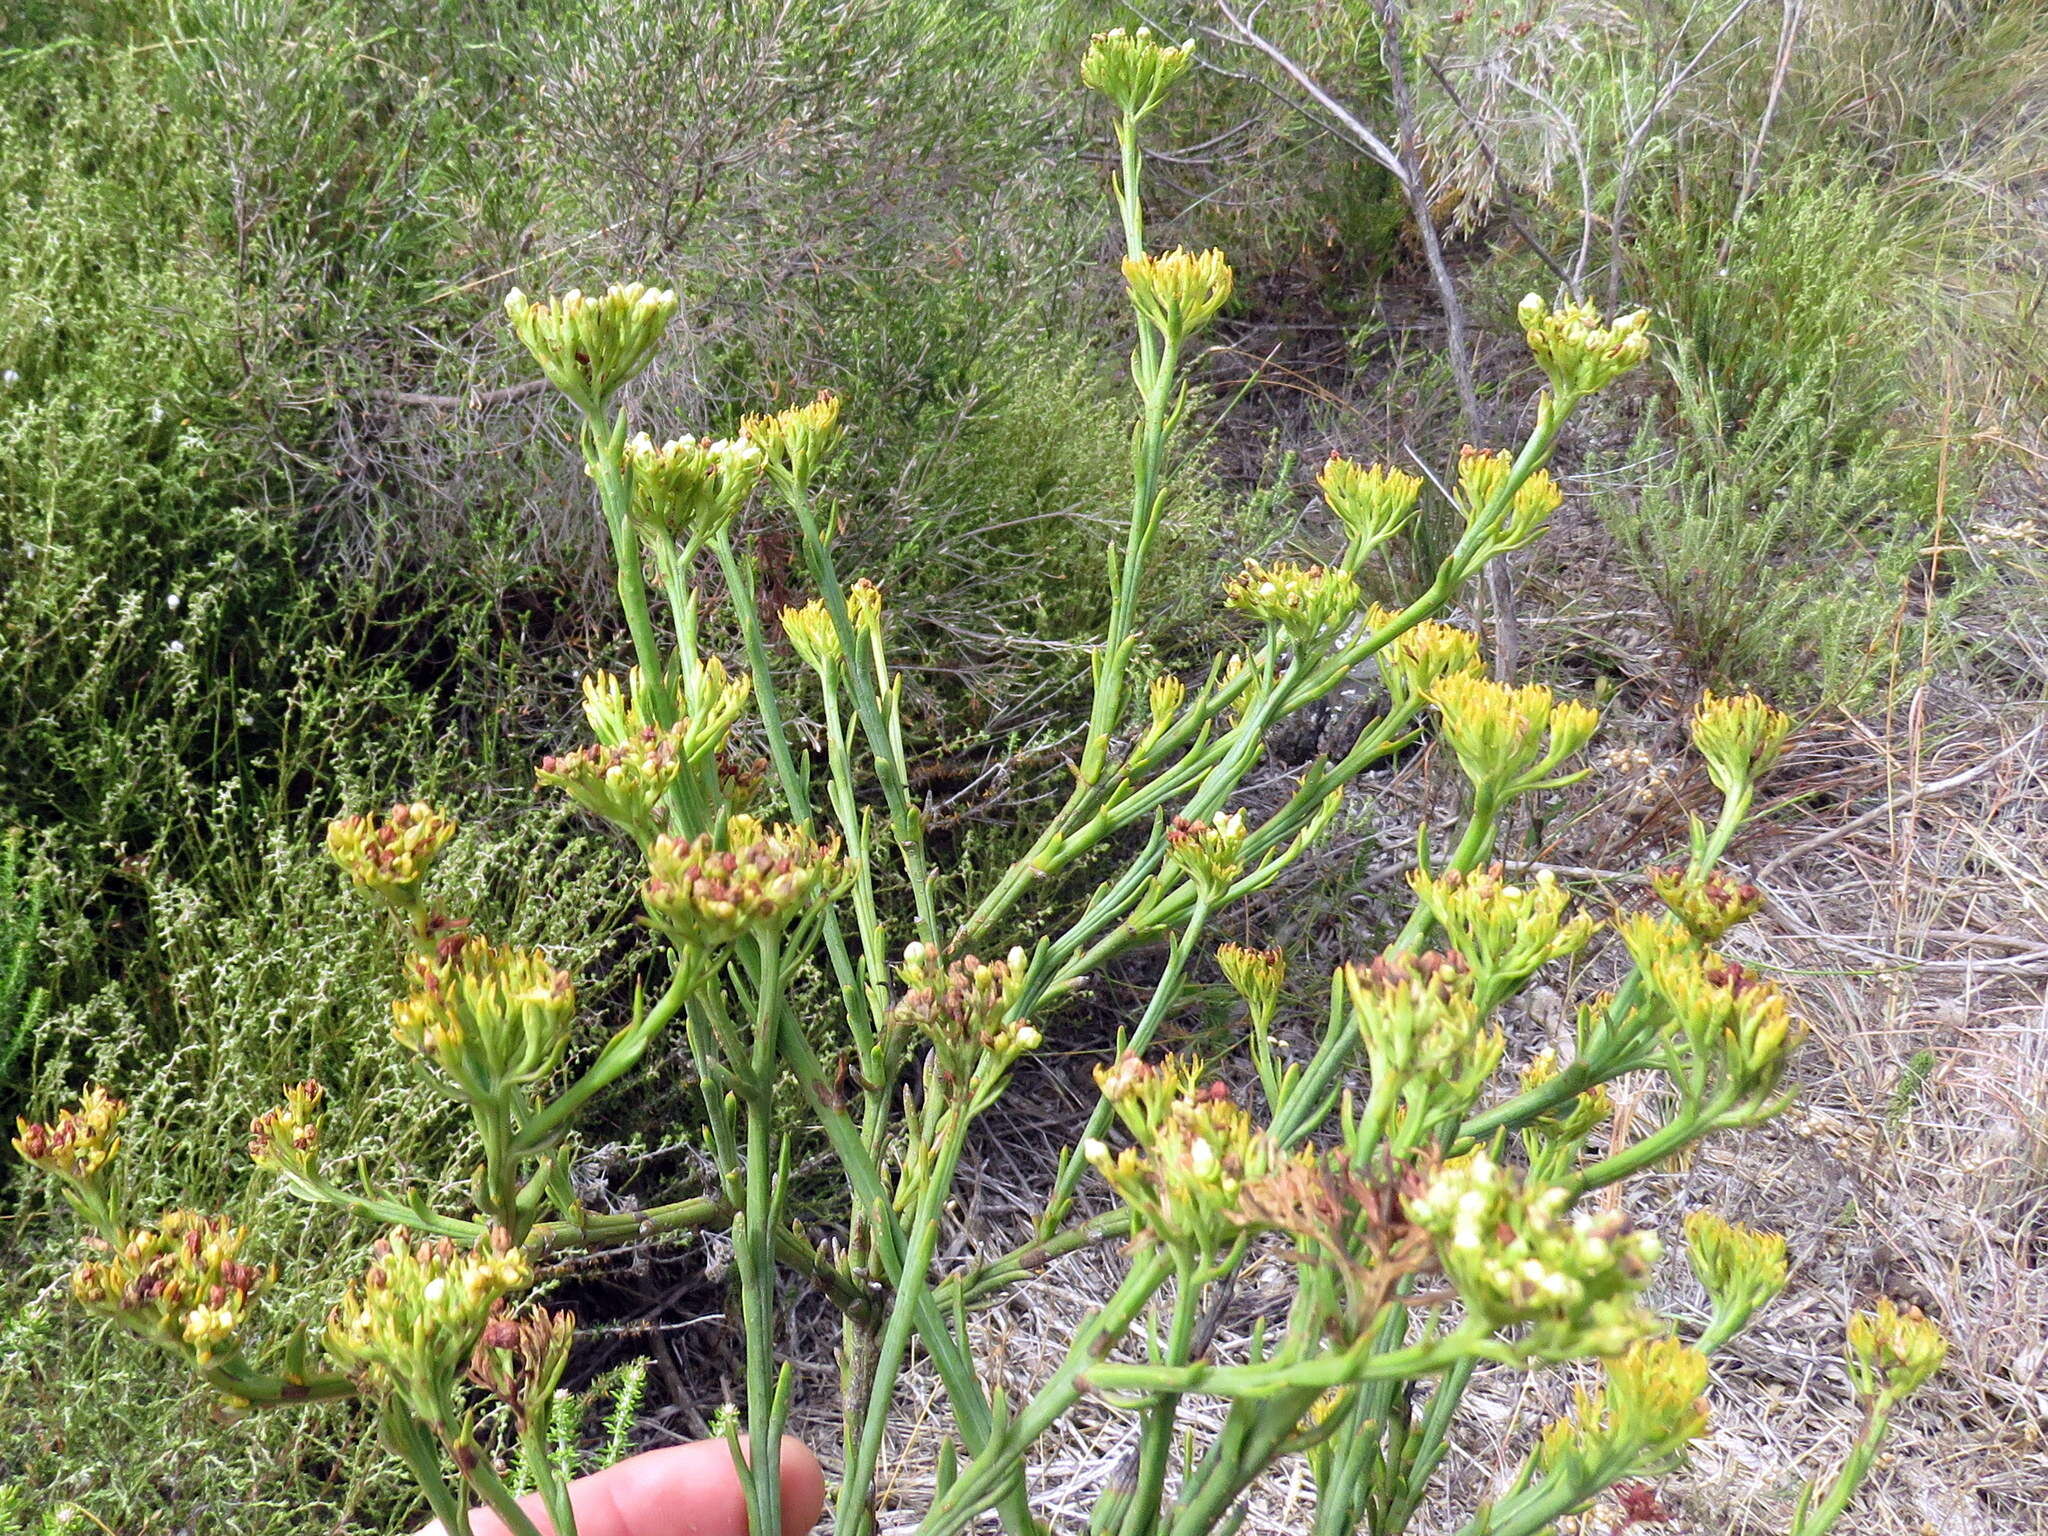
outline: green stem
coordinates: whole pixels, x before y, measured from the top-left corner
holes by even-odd
[[[1138,1476],[1121,1527],[1121,1536],[1152,1536],[1161,1512],[1180,1399],[1177,1394],[1164,1393],[1148,1405],[1139,1447]],[[1190,1362],[1193,1336],[1199,1315],[1203,1290],[1196,1263],[1183,1258],[1175,1261],[1176,1288],[1162,1364],[1184,1365]]]

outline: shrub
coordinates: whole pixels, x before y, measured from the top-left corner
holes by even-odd
[[[16,1139],[98,1239],[73,1295],[246,1408],[358,1402],[451,1532],[474,1497],[532,1536],[492,1452],[514,1454],[560,1533],[574,1529],[554,1425],[575,1319],[525,1301],[540,1254],[713,1226],[729,1231],[743,1320],[745,1402],[720,1411],[756,1531],[780,1530],[778,1453],[794,1375],[777,1356],[781,1270],[794,1267],[846,1312],[844,1461],[833,1514],[843,1536],[873,1531],[884,1432],[913,1343],[933,1361],[954,1415],[924,1533],[951,1536],[993,1509],[1017,1536],[1036,1531],[1025,1468],[1033,1441],[1090,1393],[1138,1416],[1132,1479],[1104,1493],[1092,1524],[1132,1536],[1229,1530],[1238,1499],[1281,1456],[1306,1455],[1321,1533],[1409,1528],[1475,1370],[1598,1359],[1607,1384],[1548,1429],[1469,1531],[1535,1536],[1621,1479],[1671,1465],[1704,1427],[1708,1358],[1785,1284],[1783,1240],[1697,1215],[1688,1246],[1713,1314],[1694,1345],[1640,1304],[1658,1244],[1585,1196],[1784,1108],[1783,1067],[1800,1034],[1783,991],[1713,948],[1761,899],[1718,866],[1791,722],[1752,696],[1702,699],[1692,733],[1724,806],[1650,887],[1665,910],[1615,916],[1627,980],[1581,1006],[1575,1059],[1538,1058],[1492,1095],[1507,1043],[1493,1017],[1545,967],[1581,952],[1601,926],[1548,874],[1517,880],[1490,859],[1508,808],[1566,785],[1599,720],[1587,706],[1483,677],[1475,638],[1435,617],[1488,561],[1537,540],[1563,497],[1544,465],[1572,408],[1647,356],[1647,320],[1525,300],[1520,319],[1548,383],[1519,452],[1464,450],[1452,498],[1463,528],[1418,595],[1397,611],[1364,603],[1357,573],[1417,515],[1420,478],[1333,458],[1318,482],[1347,539],[1335,563],[1249,562],[1222,593],[1254,638],[1188,678],[1141,663],[1144,575],[1161,552],[1188,345],[1229,298],[1234,276],[1220,253],[1146,248],[1140,132],[1189,63],[1187,52],[1118,31],[1093,41],[1082,78],[1117,105],[1125,276],[1137,326],[1129,520],[1106,550],[1110,586],[1070,794],[1020,857],[964,900],[937,883],[906,756],[904,692],[884,593],[840,574],[850,549],[819,493],[846,432],[837,396],[747,419],[725,439],[636,437],[619,391],[651,363],[676,312],[676,294],[635,284],[541,300],[507,296],[514,333],[575,411],[637,667],[583,682],[593,745],[543,759],[538,777],[621,834],[645,863],[637,897],[664,953],[595,1051],[576,1050],[576,981],[622,918],[616,862],[569,856],[546,881],[545,928],[452,915],[483,906],[448,817],[423,800],[333,822],[328,851],[397,931],[406,979],[391,1035],[440,1112],[465,1120],[466,1185],[374,1163],[423,1127],[384,1097],[393,1052],[337,1044],[313,1007],[264,1019],[245,1001],[318,984],[252,931],[226,970],[272,1046],[342,1070],[292,1087],[251,1125],[250,1155],[281,1193],[388,1227],[312,1349],[266,1324],[274,1273],[255,1259],[265,1209],[148,1211],[118,1151],[127,1116],[165,1135],[188,1095],[227,1092],[190,1034],[133,1106],[100,1091]],[[1273,881],[1326,827],[1358,773],[1428,731],[1469,781],[1468,823],[1453,851],[1413,872],[1414,915],[1377,960],[1339,968],[1314,1052],[1291,1061],[1272,1029],[1292,1000],[1281,953],[1230,944],[1213,958],[1245,1006],[1264,1125],[1189,1060],[1144,1058],[1205,955],[1212,918]],[[1048,1181],[1036,1239],[941,1281],[932,1268],[968,1131],[1044,1039],[1040,1021],[1105,963],[1155,940],[1167,954],[1146,1006],[1097,1073],[1103,1101]],[[626,1216],[586,1209],[573,1183],[578,1121],[678,1029],[699,1085],[717,1178],[701,1193]],[[1129,1270],[1049,1381],[1018,1405],[975,1369],[965,1309],[1048,1256],[1112,1236],[1129,1238]],[[1885,1302],[1850,1329],[1850,1378],[1869,1409],[1864,1437],[1835,1486],[1801,1503],[1801,1536],[1828,1530],[1874,1459],[1892,1411],[1941,1361],[1940,1334]],[[753,557],[733,539],[742,508],[763,483],[819,596],[779,614],[824,724],[821,755],[790,741]],[[1260,817],[1234,804],[1276,723],[1343,686],[1370,660],[1382,676],[1385,710],[1340,757],[1304,766]],[[791,1208],[793,1148],[777,1096],[792,1077],[846,1180],[847,1235],[821,1249]],[[1273,1249],[1297,1276],[1287,1319],[1237,1360],[1210,1358],[1201,1323],[1238,1275]],[[1111,876],[1040,935],[1015,934],[1027,892],[1100,848]],[[1608,1127],[1607,1082],[1646,1070],[1667,1079],[1671,1113],[1633,1141]],[[186,1146],[167,1173],[196,1192],[221,1186],[217,1148]],[[1206,1443],[1182,1440],[1181,1400],[1197,1393],[1229,1404]],[[721,591],[746,658],[727,665],[702,619]],[[1101,1218],[1069,1219],[1091,1169],[1120,1202]],[[750,712],[769,756],[758,766],[726,749]],[[335,1141],[374,1153],[360,1182],[334,1167]],[[880,902],[878,867],[898,872],[906,910]],[[1356,1055],[1369,1069],[1363,1098],[1339,1095]],[[176,977],[204,999],[219,972]],[[843,1071],[822,1054],[844,1026]]]

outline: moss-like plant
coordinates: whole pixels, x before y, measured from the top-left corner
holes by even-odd
[[[252,1159],[302,1198],[391,1229],[323,1330],[266,1324],[257,1235],[200,1211],[141,1217],[122,1195],[118,1101],[100,1089],[50,1124],[23,1124],[18,1149],[55,1178],[96,1243],[73,1285],[80,1302],[171,1353],[240,1405],[271,1407],[361,1396],[449,1533],[466,1533],[473,1500],[531,1536],[478,1408],[494,1397],[557,1536],[575,1529],[554,1414],[575,1320],[526,1301],[539,1255],[706,1227],[729,1231],[745,1328],[744,1400],[721,1415],[758,1533],[781,1530],[779,1448],[793,1381],[776,1332],[789,1273],[842,1308],[844,1431],[834,1530],[869,1536],[888,1422],[913,1348],[943,1381],[953,1420],[922,1536],[953,1536],[993,1509],[1013,1536],[1039,1531],[1027,1477],[1034,1441],[1089,1395],[1138,1418],[1136,1464],[1092,1509],[1093,1533],[1198,1536],[1234,1529],[1245,1490],[1281,1457],[1307,1458],[1319,1536],[1406,1531],[1428,1492],[1476,1368],[1599,1360],[1606,1384],[1548,1430],[1467,1536],[1537,1536],[1614,1484],[1673,1463],[1706,1423],[1707,1357],[1785,1283],[1782,1243],[1702,1216],[1690,1237],[1715,1313],[1695,1344],[1639,1301],[1660,1249],[1613,1204],[1585,1200],[1718,1131],[1757,1125],[1785,1106],[1784,1066],[1800,1032],[1781,989],[1713,948],[1758,899],[1718,865],[1790,723],[1755,698],[1705,699],[1693,728],[1725,807],[1651,883],[1665,910],[1615,917],[1627,979],[1579,1006],[1575,1055],[1540,1058],[1500,1093],[1501,1006],[1603,927],[1551,876],[1517,877],[1494,859],[1503,817],[1575,780],[1598,716],[1548,689],[1487,680],[1475,638],[1439,617],[1489,560],[1539,538],[1562,493],[1544,466],[1572,409],[1647,355],[1648,319],[1528,300],[1519,317],[1548,380],[1519,449],[1463,453],[1452,495],[1464,528],[1425,586],[1398,610],[1364,604],[1358,573],[1416,514],[1419,479],[1333,459],[1320,486],[1346,537],[1336,564],[1250,563],[1222,591],[1257,637],[1198,676],[1143,675],[1140,589],[1158,539],[1189,343],[1230,300],[1234,276],[1220,252],[1148,249],[1139,133],[1191,63],[1189,51],[1118,31],[1095,39],[1082,75],[1116,106],[1124,273],[1137,324],[1131,499],[1067,799],[967,910],[942,910],[910,777],[884,593],[843,573],[819,490],[848,424],[829,393],[714,440],[636,434],[619,394],[660,348],[676,299],[644,284],[506,302],[515,335],[575,410],[636,665],[584,680],[592,744],[543,760],[538,777],[632,839],[646,860],[641,903],[668,956],[619,1030],[574,1065],[576,984],[541,951],[497,944],[432,901],[430,875],[456,824],[425,803],[335,821],[328,848],[401,935],[407,985],[391,1023],[428,1093],[468,1112],[478,1156],[469,1198],[455,1210],[346,1186],[322,1159],[322,1086],[303,1082],[252,1125]],[[1147,1054],[1207,953],[1217,915],[1267,886],[1315,840],[1360,772],[1431,734],[1471,785],[1466,828],[1441,863],[1422,853],[1413,916],[1384,953],[1335,973],[1318,1045],[1294,1060],[1273,1030],[1289,989],[1281,952],[1228,944],[1214,958],[1246,1003],[1262,1109],[1235,1102],[1197,1061]],[[1046,1171],[1039,1231],[1023,1248],[940,1279],[933,1268],[967,1138],[1067,997],[1116,956],[1164,941],[1151,996],[1097,1072],[1102,1098],[1071,1152]],[[580,1116],[670,1032],[682,1033],[701,1091],[717,1181],[670,1204],[619,1217],[585,1210],[568,1177]],[[1130,1266],[1047,1382],[1021,1403],[977,1369],[968,1320],[974,1306],[1064,1251],[1123,1238]],[[732,530],[763,489],[791,528],[816,596],[774,616],[818,696],[822,754],[790,739],[755,569]],[[1384,710],[1339,757],[1310,763],[1263,815],[1236,803],[1273,727],[1371,666],[1384,684]],[[1873,1455],[1887,1415],[1940,1356],[1919,1329],[1883,1312],[1856,1336],[1859,1377],[1882,1404],[1862,1458],[1800,1518],[1807,1536],[1832,1524]],[[792,1082],[846,1179],[846,1234],[820,1246],[790,1210],[793,1138],[778,1111]],[[1234,1359],[1215,1356],[1205,1322],[1245,1266],[1276,1250],[1295,1260],[1291,1309]],[[1093,855],[1110,874],[1049,932],[1014,931],[1028,891]],[[1636,1140],[1609,1128],[1605,1084],[1635,1071],[1664,1075],[1674,1107]],[[745,649],[728,663],[699,621],[714,580]],[[1179,1406],[1192,1393],[1229,1404],[1213,1434],[1187,1438]],[[1076,1221],[1075,1196],[1092,1171],[1119,1200],[1108,1214]],[[731,747],[744,720],[768,752],[756,765]],[[905,912],[888,908],[885,870],[907,890]]]

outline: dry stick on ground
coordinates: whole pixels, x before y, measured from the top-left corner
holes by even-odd
[[[1299,63],[1255,29],[1259,5],[1240,15],[1227,0],[1217,0],[1217,9],[1235,34],[1234,40],[1205,27],[1211,35],[1248,46],[1263,54],[1336,123],[1340,132],[1397,180],[1407,200],[1444,313],[1450,366],[1467,431],[1475,442],[1483,440],[1486,422],[1477,389],[1469,327],[1453,274],[1448,266],[1419,153],[1418,113],[1403,50],[1401,0],[1370,0],[1379,29],[1381,58],[1389,76],[1389,92],[1396,122],[1395,144],[1391,146],[1332,96]],[[1500,680],[1511,680],[1518,670],[1520,651],[1513,580],[1505,557],[1489,562],[1485,574],[1486,593],[1494,615],[1494,668]]]

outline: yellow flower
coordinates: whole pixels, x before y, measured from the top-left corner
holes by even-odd
[[[1420,477],[1378,464],[1362,466],[1333,452],[1317,480],[1327,505],[1345,526],[1352,542],[1349,557],[1354,561],[1391,538],[1414,516],[1423,482]]]
[[[1255,1024],[1262,1029],[1269,1027],[1278,1007],[1287,970],[1284,952],[1277,948],[1258,948],[1226,942],[1217,949],[1216,958],[1227,981],[1245,1002]]]
[[[234,1354],[235,1339],[259,1295],[275,1279],[272,1269],[243,1262],[240,1256],[249,1234],[223,1216],[175,1209],[162,1215],[156,1226],[128,1230],[100,1256],[81,1265],[72,1278],[73,1297],[88,1310],[110,1318],[137,1335],[180,1352],[204,1367]]]
[[[1234,283],[1233,271],[1220,251],[1193,252],[1177,249],[1159,257],[1148,254],[1125,258],[1122,264],[1131,301],[1138,314],[1176,344],[1210,320],[1230,297]]]
[[[404,1047],[429,1061],[472,1098],[490,1098],[507,1086],[535,1084],[551,1074],[565,1055],[577,1005],[570,975],[552,966],[540,951],[503,947],[459,934],[445,941],[437,954],[409,962],[413,991],[392,1004],[393,1036]]]
[[[759,446],[766,472],[787,495],[805,495],[813,479],[842,440],[841,401],[835,393],[823,389],[811,402],[769,415],[749,415],[742,422],[742,436]]]
[[[1580,952],[1599,926],[1596,920],[1583,914],[1566,919],[1571,895],[1548,870],[1520,883],[1508,880],[1502,864],[1467,874],[1451,868],[1438,877],[1416,869],[1408,877],[1412,889],[1450,940],[1450,945],[1503,997],[1544,965]]]
[[[746,437],[728,440],[673,440],[658,447],[642,432],[626,444],[625,462],[631,481],[631,517],[645,536],[676,541],[713,538],[729,528],[763,472],[762,448]]]
[[[450,1383],[470,1361],[499,1300],[532,1284],[532,1267],[522,1251],[487,1239],[474,1250],[461,1250],[450,1240],[411,1236],[396,1228],[373,1246],[371,1265],[331,1314],[324,1338],[327,1351],[343,1371],[378,1393],[398,1393],[426,1423],[439,1424]]]
[[[1481,665],[1479,638],[1469,631],[1433,620],[1424,620],[1409,627],[1377,651],[1376,661],[1389,692],[1398,703],[1426,698],[1441,680],[1454,674],[1479,672]],[[1376,603],[1367,608],[1364,622],[1371,631],[1381,631],[1393,623],[1398,616]]]
[[[319,1146],[324,1096],[323,1085],[311,1079],[286,1088],[282,1105],[259,1114],[251,1121],[249,1155],[256,1165],[267,1169],[305,1171],[313,1165]]]
[[[1243,849],[1248,835],[1243,811],[1233,811],[1219,816],[1213,823],[1176,818],[1168,828],[1167,859],[1184,871],[1208,900],[1218,901],[1243,872]]]
[[[1241,573],[1226,583],[1225,606],[1279,626],[1299,644],[1340,629],[1358,609],[1360,596],[1356,581],[1348,571],[1283,561],[1266,564],[1247,558]]]
[[[748,931],[777,932],[803,915],[832,893],[843,871],[837,838],[823,841],[794,826],[767,827],[750,816],[734,815],[727,819],[723,848],[710,833],[688,840],[663,835],[649,853],[650,875],[641,892],[654,923],[681,946],[708,951],[723,946]]]
[[[1503,797],[1570,783],[1584,772],[1552,777],[1561,764],[1584,746],[1597,726],[1598,714],[1587,706],[1556,700],[1546,686],[1509,687],[1468,671],[1446,675],[1431,688],[1430,698],[1437,707],[1445,736],[1475,789]]]
[[[1942,1366],[1949,1344],[1942,1331],[1915,1306],[1901,1310],[1888,1298],[1880,1298],[1873,1309],[1854,1315],[1848,1326],[1849,1365],[1852,1381],[1858,1393],[1876,1403],[1880,1412],[1886,1412],[1919,1389]]]

